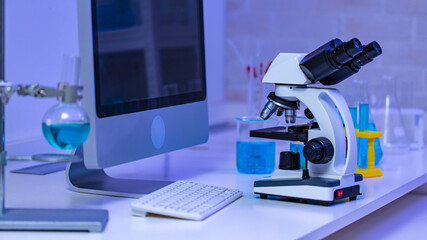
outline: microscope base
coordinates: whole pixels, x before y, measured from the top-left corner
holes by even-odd
[[[282,197],[286,200],[296,200],[300,202],[315,203],[320,202],[324,205],[328,206],[334,203],[338,200],[348,198],[351,200],[356,200],[357,196],[361,195],[360,190],[360,186],[357,182],[362,180],[356,174],[354,183],[341,184],[340,180],[323,178],[297,179],[263,179],[254,183],[254,194],[260,194],[261,198],[265,199],[269,196]]]

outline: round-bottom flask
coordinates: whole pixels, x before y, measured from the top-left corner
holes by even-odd
[[[60,102],[49,109],[46,113],[43,118],[42,128],[45,139],[54,147],[63,150],[68,150],[75,149],[79,146],[84,143],[88,136],[90,131],[90,123],[89,118],[85,111],[77,103],[72,103]]]

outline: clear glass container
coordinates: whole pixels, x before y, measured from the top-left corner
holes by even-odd
[[[90,130],[90,123],[89,118],[85,111],[76,103],[68,103],[60,102],[49,109],[44,116],[42,122],[42,128],[45,139],[54,147],[63,150],[68,150],[75,149],[83,143],[88,137]]]
[[[396,80],[394,76],[384,75],[381,81],[370,83],[371,87],[370,86],[371,93],[370,98],[372,113],[377,127],[379,131],[383,132],[383,136],[381,139],[382,146],[386,148],[400,149],[401,150],[410,148],[407,134],[408,132],[407,127],[404,121],[399,100],[397,97],[396,88]]]
[[[253,130],[277,126],[277,122],[273,120],[264,120],[258,117],[242,117],[236,119],[237,125],[236,157],[236,162],[238,173],[253,174],[269,174],[273,172],[275,168],[275,149],[276,145],[274,140],[261,138],[249,137],[249,131]]]

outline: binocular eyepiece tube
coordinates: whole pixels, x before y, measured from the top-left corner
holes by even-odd
[[[364,47],[356,37],[347,42],[343,42],[339,39],[334,39],[332,40],[305,56],[300,63],[300,68],[309,79],[313,83],[319,82],[325,85],[331,85],[336,84],[355,73],[364,65],[372,61],[375,57],[379,56],[382,52],[380,45],[374,41]],[[349,68],[353,73],[349,75]]]
[[[376,57],[382,54],[382,50],[379,44],[375,41],[363,47],[363,51],[357,55],[351,60],[349,61],[338,70],[328,76],[320,81],[323,85],[335,85],[351,76],[359,71],[361,67],[367,64],[372,61]]]
[[[335,64],[339,67],[341,66],[350,60],[355,56],[361,52],[363,47],[361,43],[357,38],[354,38],[349,41],[341,44],[328,53]]]

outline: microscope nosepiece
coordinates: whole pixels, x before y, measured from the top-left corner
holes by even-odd
[[[287,122],[290,121],[293,123],[295,122],[295,112],[299,107],[299,101],[291,101],[283,99],[277,96],[276,96],[274,92],[270,92],[270,93],[267,97],[268,100],[260,114],[260,117],[265,120],[269,119],[277,110],[277,116],[281,116],[283,112],[284,110],[285,112],[285,117]]]

